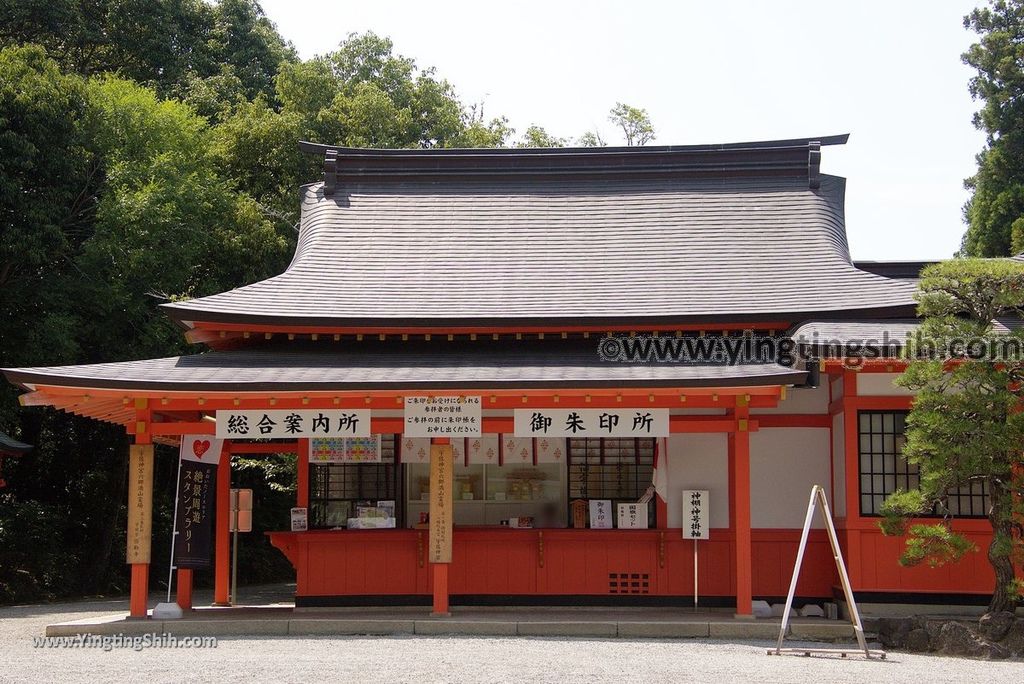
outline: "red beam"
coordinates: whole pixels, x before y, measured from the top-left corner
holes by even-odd
[[[156,435],[175,435],[194,434],[211,435],[215,433],[216,423],[209,421],[201,421],[197,422],[168,422],[154,423],[150,425],[151,434]],[[133,432],[130,425],[129,433]]]
[[[240,441],[231,441],[231,454],[254,454],[277,453],[297,453],[298,447],[298,442],[276,443],[264,443]]]
[[[736,419],[729,416],[675,415],[670,417],[670,432],[675,433],[710,433],[734,431],[738,429]],[[755,431],[761,427],[800,427],[818,427],[827,426],[827,416],[790,416],[763,414],[748,422],[748,431]],[[174,436],[188,434],[215,434],[216,423],[209,421],[195,422],[167,422],[150,424],[150,434],[157,436]],[[376,417],[371,419],[371,432],[375,434],[404,433],[404,421],[403,417]],[[510,417],[482,417],[482,432],[490,434],[512,434],[514,430],[514,419]],[[235,442],[234,453],[271,453],[293,451],[295,448],[271,443],[248,444],[240,440]],[[125,427],[129,434],[135,434],[135,424],[130,424]]]
[[[738,388],[597,388],[589,390],[450,390],[391,392],[369,391],[318,392],[172,392],[95,389],[49,386],[33,394],[33,404],[47,404],[41,392],[50,397],[50,404],[70,402],[76,406],[101,399],[105,402],[120,402],[126,407],[136,398],[150,399],[152,408],[162,412],[185,411],[209,411],[221,409],[310,408],[358,408],[399,409],[403,407],[405,396],[431,395],[435,396],[476,395],[483,397],[484,408],[621,408],[623,404],[634,407],[667,408],[723,408],[734,405],[734,397],[749,397],[749,406],[756,408],[776,407],[781,390],[781,386],[765,386]]]
[[[785,427],[800,428],[829,428],[832,424],[831,416],[819,414],[754,414],[760,428],[781,428]]]

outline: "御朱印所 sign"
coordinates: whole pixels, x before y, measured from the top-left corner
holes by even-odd
[[[481,437],[481,396],[457,395],[455,396],[409,396],[405,398],[404,419],[404,437]]]
[[[667,437],[669,433],[669,409],[630,409],[514,409],[514,433],[516,437]]]
[[[282,410],[216,410],[216,437],[220,439],[259,439],[325,437],[369,437],[371,433],[371,412],[367,409],[334,409],[330,410],[306,409],[286,409]]]

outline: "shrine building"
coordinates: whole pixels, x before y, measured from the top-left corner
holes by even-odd
[[[900,339],[917,326],[913,296],[920,263],[854,263],[849,252],[844,217],[845,179],[820,173],[821,148],[847,142],[844,136],[723,145],[560,149],[370,150],[301,143],[303,151],[323,159],[323,178],[301,188],[301,225],[294,257],[283,274],[226,292],[161,306],[198,351],[186,356],[87,365],[4,369],[26,406],[46,406],[121,425],[133,436],[128,500],[132,616],[147,616],[154,444],[194,440],[197,459],[213,440],[223,440],[213,500],[215,602],[227,602],[231,454],[295,453],[298,483],[294,515],[269,537],[296,569],[296,608],[341,605],[424,605],[441,614],[454,605],[692,605],[697,580],[700,603],[750,615],[753,600],[786,596],[811,486],[824,486],[857,598],[876,602],[987,602],[994,576],[982,552],[940,568],[899,566],[904,539],[884,537],[877,526],[880,503],[893,490],[917,486],[917,472],[901,455],[911,395],[893,382],[904,367],[896,358],[844,359],[827,355],[828,341]],[[839,581],[828,540],[816,520],[796,593],[801,600],[834,600]],[[982,488],[951,495],[953,525],[984,549],[991,539]],[[178,603],[191,608],[192,570],[178,569]]]

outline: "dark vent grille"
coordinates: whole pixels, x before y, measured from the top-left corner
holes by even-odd
[[[649,594],[649,573],[609,573],[609,594]]]

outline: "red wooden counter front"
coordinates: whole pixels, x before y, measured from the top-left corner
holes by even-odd
[[[455,528],[449,584],[452,596],[604,596],[625,594],[631,596],[693,597],[693,541],[682,540],[680,530],[511,529],[500,527]],[[347,530],[268,533],[273,545],[285,553],[296,569],[298,603],[316,604],[300,599],[363,596],[376,597],[430,596],[431,565],[426,561],[427,530],[390,529],[386,530]],[[755,596],[785,597],[799,540],[799,530],[753,530],[753,589]],[[700,596],[717,597],[725,604],[736,595],[733,570],[733,535],[728,529],[712,530],[710,540],[699,542]],[[819,531],[813,531],[797,593],[804,597],[830,597],[836,580],[826,537]]]

